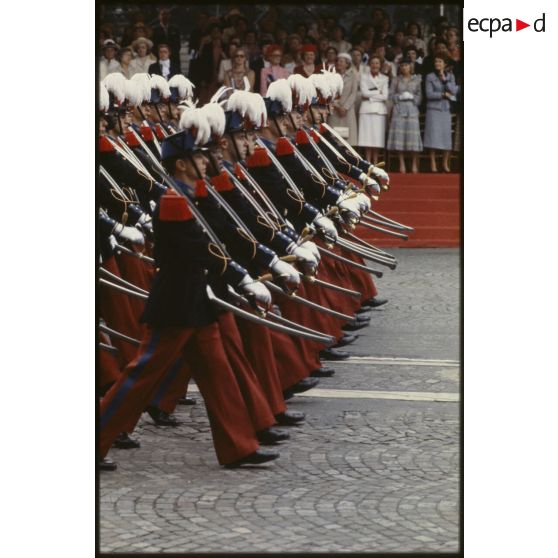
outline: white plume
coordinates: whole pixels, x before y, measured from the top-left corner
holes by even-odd
[[[151,87],[153,89],[158,89],[161,96],[168,99],[171,95],[169,84],[165,79],[165,78],[159,75],[152,74],[150,77]]]
[[[189,99],[193,98],[194,94],[193,90],[196,86],[182,74],[175,74],[168,82],[168,88],[175,87],[178,89],[178,94],[179,98],[184,99]]]
[[[101,81],[99,91],[99,110],[103,112],[107,112],[110,107],[110,103],[109,94],[105,84]]]
[[[126,80],[125,85],[125,97],[129,104],[134,107],[137,107],[141,105],[143,101],[143,93],[139,86],[138,82],[135,82],[131,80]]]
[[[267,96],[272,100],[279,101],[281,104],[285,112],[291,112],[292,108],[292,91],[290,85],[286,79],[279,79],[270,83],[267,92]]]
[[[222,85],[217,91],[211,98],[209,102],[212,103],[220,102],[222,103],[226,102],[226,99],[220,101],[221,97],[230,91],[234,90],[230,87],[229,87]]]
[[[120,104],[124,102],[125,98],[125,85],[126,79],[123,74],[117,73],[111,73],[106,76],[103,81],[109,93],[112,93],[116,99]]]
[[[205,115],[201,109],[186,107],[182,112],[179,122],[178,127],[179,130],[190,130],[194,127],[197,131],[195,142],[196,145],[203,145],[209,141],[211,137],[211,130],[209,122]]]
[[[252,93],[244,90],[236,90],[229,98],[227,104],[227,110],[238,111],[242,117],[247,117],[256,127],[264,126],[267,120],[267,112],[264,101],[262,96],[256,93]]]
[[[299,105],[303,106],[307,104],[310,105],[313,98],[317,97],[317,92],[312,80],[303,76],[300,74],[291,74],[287,80],[295,94]]]
[[[137,86],[142,95],[142,102],[149,102],[151,98],[151,82],[149,74],[145,73],[138,73],[133,75],[131,79]]]
[[[329,83],[334,99],[339,95],[340,96],[343,90],[343,79],[340,74],[335,71],[323,71],[323,75],[325,75]]]
[[[307,79],[310,79],[318,92],[324,99],[329,99],[333,94],[330,84],[329,79],[323,74],[313,74]]]
[[[209,102],[199,109],[208,121],[211,129],[211,133],[218,136],[222,136],[224,133],[226,125],[226,118],[225,111],[219,103],[215,102]]]

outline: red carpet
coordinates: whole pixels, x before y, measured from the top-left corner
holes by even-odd
[[[409,235],[409,240],[405,241],[359,226],[358,235],[378,246],[391,247],[457,247],[460,243],[460,174],[431,173],[405,174],[390,173],[390,190],[381,194],[380,200],[373,205],[373,209],[379,213],[403,224],[413,227],[415,231]]]

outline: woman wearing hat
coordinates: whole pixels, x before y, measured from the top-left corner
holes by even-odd
[[[304,77],[308,77],[313,74],[321,72],[321,68],[315,65],[317,50],[317,46],[313,44],[309,43],[304,45],[303,46],[301,51],[302,53],[302,63],[294,68],[294,73],[303,75]]]
[[[136,39],[132,42],[131,47],[136,56],[130,63],[129,69],[130,77],[138,73],[147,73],[150,65],[156,62],[156,57],[151,54],[151,50],[153,46],[152,41],[144,37],[141,37]]]
[[[99,80],[102,81],[108,74],[118,72],[120,71],[120,65],[116,58],[116,56],[120,48],[112,39],[108,39],[103,42],[102,50],[103,54],[100,59],[99,68]]]
[[[283,53],[281,47],[278,45],[272,44],[267,47],[265,55],[266,59],[270,62],[270,65],[261,69],[260,76],[260,94],[265,97],[266,96],[268,87],[270,83],[279,79],[286,79],[291,73],[281,65],[281,61]]]
[[[381,59],[375,55],[370,58],[369,65],[371,71],[361,74],[360,85],[362,100],[359,112],[358,139],[358,145],[365,148],[365,158],[374,164],[378,163],[378,148],[385,148],[385,138],[387,107],[386,102],[389,94],[388,77],[380,72],[381,66]]]
[[[398,151],[399,161],[399,172],[405,173],[405,155],[411,154],[412,162],[412,173],[418,173],[418,155],[423,149],[420,133],[419,116],[419,108],[421,101],[421,80],[417,75],[412,73],[412,60],[404,57],[399,64],[399,75],[393,80],[390,90],[390,98],[394,104],[388,139],[388,149]]]
[[[348,53],[342,53],[338,55],[336,63],[336,71],[343,77],[343,90],[339,99],[335,100],[332,104],[332,111],[328,119],[328,124],[333,127],[338,128],[346,128],[346,137],[349,144],[353,146],[357,144],[357,123],[355,109],[355,105],[359,83],[360,76],[357,69],[352,68],[351,57]]]

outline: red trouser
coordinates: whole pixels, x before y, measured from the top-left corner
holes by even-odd
[[[137,317],[131,305],[131,296],[121,293],[110,287],[100,285],[99,306],[99,312],[106,322],[108,326],[115,330],[137,339],[142,339],[142,328],[138,322]],[[138,351],[137,347],[125,341],[113,337],[112,342],[119,352],[117,358],[120,367],[122,368],[132,360],[134,359]],[[112,257],[103,262],[102,267],[121,278],[119,269],[114,257]]]
[[[96,375],[96,386],[99,391],[105,389],[116,381],[120,375],[120,368],[116,356],[103,349],[99,349],[98,352],[99,359],[98,360],[98,367]],[[107,343],[108,337],[104,334],[100,333],[99,340],[104,343]]]
[[[303,339],[296,337],[292,338],[285,333],[270,330],[270,335],[282,389],[283,391],[309,376],[310,372],[320,368],[321,364],[319,358],[318,350],[311,348],[310,343]]]
[[[258,378],[244,354],[242,340],[232,313],[226,312],[219,315],[218,320],[220,335],[227,358],[234,374],[245,404],[257,433],[275,424],[275,418]],[[179,400],[186,391],[188,383],[194,372],[189,362],[181,356],[169,369],[152,400],[150,404],[167,413],[173,412]]]
[[[147,270],[147,266],[150,265],[136,257],[125,253],[121,253],[116,257],[121,276],[127,281],[145,290],[150,291],[152,280],[152,275]],[[138,324],[145,307],[145,300],[135,297],[130,297],[130,303]],[[142,335],[147,327],[140,323]]]
[[[143,340],[138,356],[127,367],[103,399],[100,408],[99,448],[102,458],[106,455],[117,435],[128,428],[131,422],[137,423],[144,409],[150,402],[153,395],[168,369],[182,354],[191,364],[196,382],[205,401],[213,436],[213,441],[218,460],[222,464],[229,463],[253,453],[258,447],[254,429],[232,370],[228,362],[220,337],[218,324],[214,323],[202,328],[167,328],[159,330],[150,330]]]
[[[238,318],[236,322],[241,335],[244,348],[244,353],[249,361],[257,377],[272,411],[274,415],[284,412],[286,408],[284,397],[269,330],[264,326]]]

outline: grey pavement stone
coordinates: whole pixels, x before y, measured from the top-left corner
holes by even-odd
[[[279,447],[281,458],[269,465],[231,471],[220,468],[213,452],[207,416],[200,396],[195,407],[178,407],[178,416],[185,424],[175,429],[156,427],[143,417],[136,431],[143,446],[135,451],[112,450],[110,456],[118,462],[118,471],[100,476],[100,543],[102,552],[261,552],[443,552],[458,550],[459,518],[459,408],[457,403],[445,403],[357,399],[312,398],[301,395],[288,402],[290,408],[307,412],[306,424],[290,430],[292,439]],[[372,312],[372,323],[349,349],[352,354],[362,355],[459,360],[459,254],[457,250],[414,250],[393,250],[400,263],[396,272],[387,272],[379,284],[380,295],[390,299],[389,304]],[[459,392],[459,369],[441,366],[348,364],[335,362],[336,375],[321,380],[320,388],[398,391]]]

